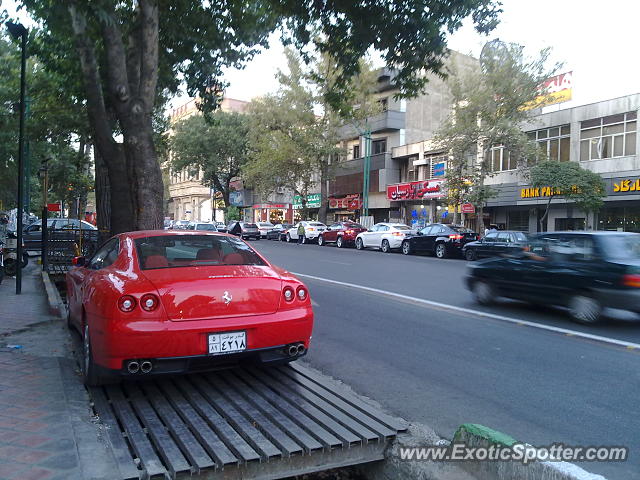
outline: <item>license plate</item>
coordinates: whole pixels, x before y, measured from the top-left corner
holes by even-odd
[[[240,332],[235,332],[212,334],[208,334],[208,353],[214,355],[226,354],[240,352],[246,350],[246,334],[245,330]]]

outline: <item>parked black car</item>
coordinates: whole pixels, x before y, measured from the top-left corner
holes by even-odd
[[[76,219],[64,218],[47,219],[47,228],[51,235],[51,239],[59,239],[61,240],[75,236],[79,236],[81,230],[84,237],[97,241],[98,232],[96,227],[88,222]],[[42,246],[42,220],[39,220],[23,229],[23,239],[26,250],[41,250]]]
[[[464,244],[478,240],[478,235],[470,229],[461,226],[440,224],[430,224],[417,232],[416,235],[408,235],[401,245],[402,253],[406,255],[417,253],[428,253],[433,254],[438,258],[446,258],[452,255],[460,255]]]
[[[529,251],[523,251],[507,258],[489,259],[470,264],[466,283],[479,304],[489,304],[501,296],[536,303],[568,307],[570,316],[577,322],[591,324],[600,320],[603,308],[608,307],[640,313],[640,234],[617,232],[555,232],[537,235],[530,240]]]
[[[256,240],[260,240],[261,236],[259,229],[255,223],[251,223],[240,221],[231,221],[227,226],[227,232],[234,235],[241,237],[243,239],[248,239],[252,238]]]
[[[479,258],[497,256],[514,253],[520,251],[527,246],[528,238],[525,233],[517,231],[493,231],[488,233],[485,237],[479,240],[465,244],[462,248],[462,254],[467,260],[472,261]]]
[[[268,231],[266,235],[266,239],[273,240],[286,241],[286,231],[294,225],[286,223],[276,224],[272,229]]]

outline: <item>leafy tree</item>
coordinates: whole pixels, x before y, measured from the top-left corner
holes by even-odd
[[[529,115],[528,109],[543,106],[544,100],[539,87],[559,66],[547,68],[549,50],[543,50],[534,59],[526,58],[520,45],[489,42],[483,52],[480,69],[451,77],[450,82],[454,108],[450,116],[436,134],[434,142],[450,154],[446,175],[446,180],[449,204],[457,206],[465,202],[475,203],[477,214],[477,231],[483,231],[483,207],[487,200],[495,195],[495,191],[485,184],[485,180],[497,173],[493,165],[493,155],[502,153],[505,159],[525,172],[529,163],[541,155],[535,144],[521,129],[521,124]],[[455,224],[459,221],[456,207]]]
[[[241,215],[240,211],[238,207],[232,205],[225,208],[225,217],[226,221],[236,220],[240,220],[241,219]]]
[[[252,158],[244,170],[245,178],[266,196],[280,187],[285,187],[302,198],[302,217],[306,216],[306,198],[310,190],[319,183],[321,196],[320,221],[326,221],[328,202],[327,182],[332,178],[338,157],[345,152],[338,146],[340,139],[339,128],[348,122],[359,123],[380,110],[380,106],[373,96],[376,84],[376,78],[369,64],[361,60],[360,73],[347,81],[348,88],[342,88],[345,95],[341,100],[330,103],[327,99],[335,89],[335,85],[340,77],[340,70],[331,57],[325,54],[317,56],[310,68],[306,70],[299,57],[293,50],[285,49],[289,72],[278,72],[280,87],[278,93],[253,101],[249,109],[252,125]]]
[[[249,147],[249,132],[248,121],[245,115],[235,112],[224,112],[220,111],[213,114],[209,124],[202,115],[193,115],[177,124],[170,138],[171,160],[171,166],[173,170],[180,171],[184,169],[203,172],[203,183],[222,193],[225,207],[229,207],[230,181],[239,175],[242,167],[247,160]]]
[[[577,162],[544,161],[532,167],[530,173],[532,187],[536,189],[544,196],[548,197],[545,212],[539,221],[540,231],[543,231],[543,225],[548,216],[551,203],[554,198],[561,198],[574,203],[581,210],[586,213],[598,211],[603,206],[603,199],[606,195],[606,188],[603,180],[598,174],[582,168]]]
[[[177,92],[180,79],[184,79],[188,95],[202,97],[202,107],[206,114],[215,109],[223,83],[220,79],[224,66],[240,66],[255,53],[257,47],[267,45],[268,34],[282,26],[284,40],[301,49],[313,42],[320,52],[330,54],[342,69],[336,87],[326,98],[332,103],[338,99],[345,80],[357,73],[360,59],[371,46],[383,53],[387,65],[400,68],[399,85],[403,93],[411,95],[424,86],[424,78],[414,74],[424,69],[440,73],[446,45],[446,34],[455,31],[466,17],[472,16],[477,29],[486,33],[496,25],[500,2],[492,0],[445,0],[428,3],[417,0],[403,0],[396,2],[354,2],[350,0],[319,2],[314,0],[192,1],[140,0],[136,2],[25,0],[21,1],[42,27],[38,33],[42,49],[49,52],[52,65],[58,65],[55,53],[66,58],[77,55],[79,67],[61,70],[74,82],[81,77],[95,147],[108,173],[111,204],[111,228],[114,233],[132,229],[161,227],[162,217],[162,178],[154,141],[152,116],[166,94]]]

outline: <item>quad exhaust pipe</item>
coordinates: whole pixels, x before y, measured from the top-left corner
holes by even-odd
[[[127,362],[126,369],[129,374],[137,374],[139,373],[146,374],[152,371],[153,365],[151,361],[147,360],[140,362],[136,360],[132,360]]]
[[[298,344],[293,344],[288,346],[286,349],[286,353],[291,357],[303,355],[306,351],[306,349],[303,343],[296,343]]]

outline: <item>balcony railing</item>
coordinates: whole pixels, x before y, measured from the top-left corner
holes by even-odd
[[[367,123],[372,133],[388,130],[399,130],[405,128],[405,113],[397,110],[387,110],[371,117],[369,117]],[[345,125],[337,131],[342,139],[346,139],[355,138],[361,135],[362,133],[352,125]]]

